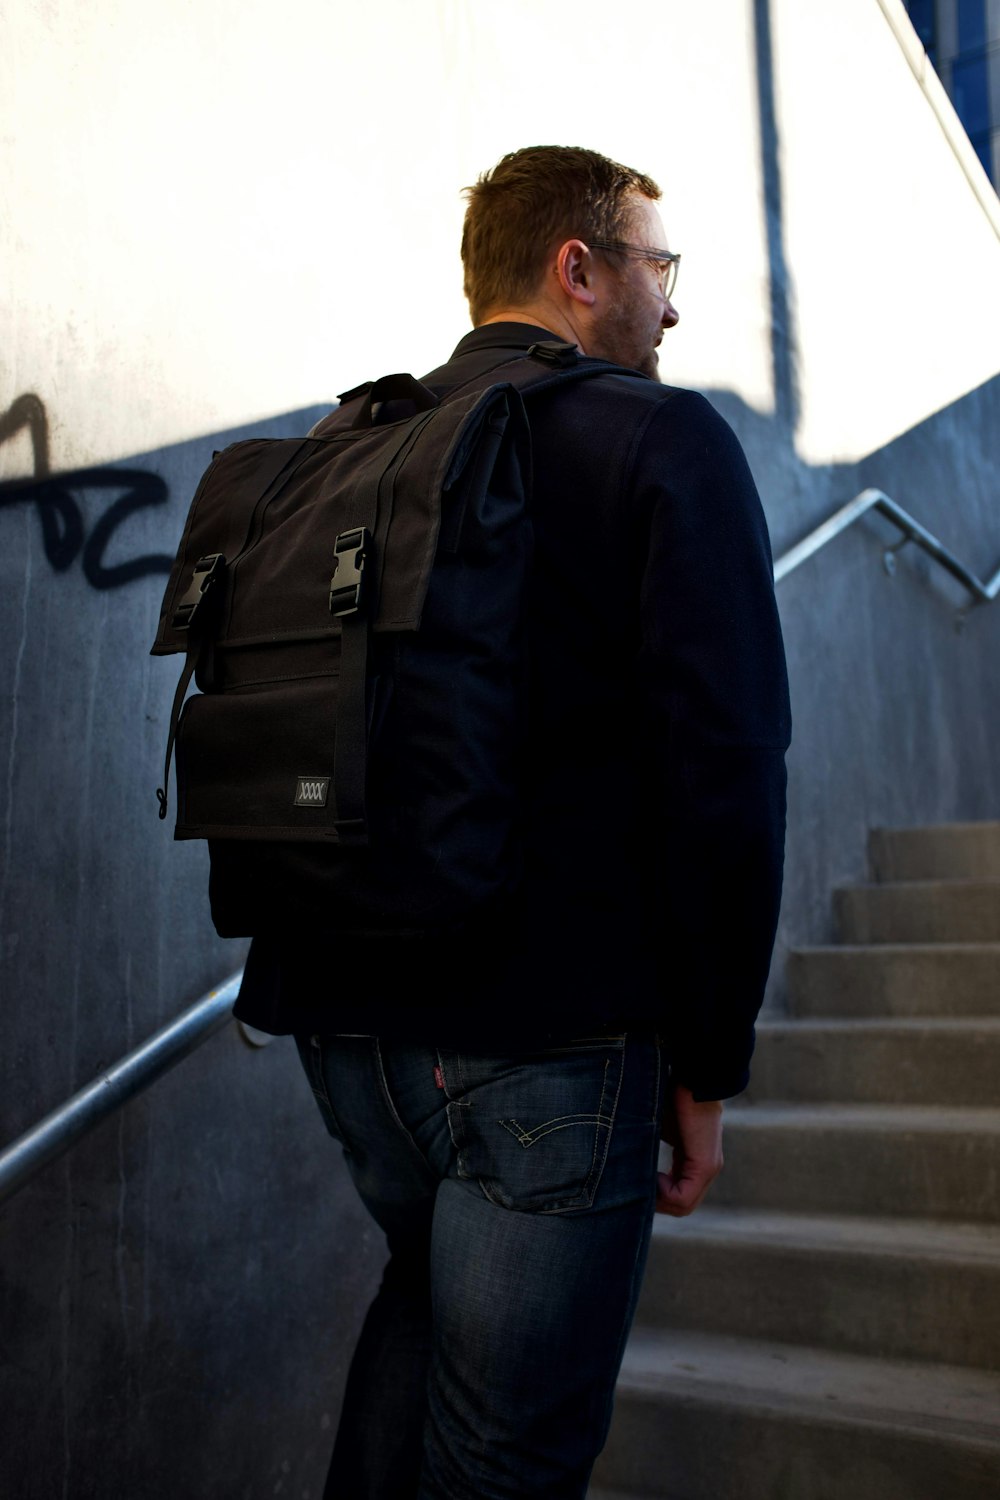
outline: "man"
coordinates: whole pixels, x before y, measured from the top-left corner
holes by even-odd
[[[425,382],[439,395],[548,341],[566,342],[624,369],[527,397],[533,444],[535,548],[528,605],[529,716],[522,794],[523,875],[516,908],[472,933],[410,946],[369,945],[363,985],[326,979],[320,961],[283,951],[268,986],[253,956],[237,1015],[276,1033],[294,1031],[314,1092],[364,1201],[386,1234],[391,1257],[354,1354],[326,1500],[525,1500],[581,1500],[609,1425],[616,1377],[641,1282],[654,1210],[682,1216],[696,1208],[722,1164],[722,1100],[744,1089],[780,898],[789,707],[766,527],[743,454],[727,425],[699,395],[658,384],[656,349],[679,318],[671,298],[679,257],[668,248],[653,180],[588,150],[540,147],[509,154],[470,191],[462,249],[474,330]],[[660,1135],[674,1147],[670,1172],[656,1174]]]

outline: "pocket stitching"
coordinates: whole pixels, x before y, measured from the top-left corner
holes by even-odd
[[[598,1138],[595,1132],[594,1155],[591,1176],[587,1183],[588,1204],[592,1202],[603,1171],[609,1149],[614,1120],[616,1116],[624,1074],[624,1049],[618,1053],[619,1067],[614,1103],[610,1113],[611,1122],[604,1132],[604,1148],[600,1169],[597,1169],[597,1148]],[[599,1113],[604,1114],[605,1092],[607,1085],[607,1076],[611,1063],[610,1057],[605,1064],[605,1078]]]
[[[427,1159],[399,1114],[389,1088],[379,1038],[375,1036],[373,1048],[375,1067],[382,1098],[395,1125],[401,1131],[410,1147],[425,1168],[430,1167]]]
[[[323,1066],[322,1045],[318,1036],[313,1035],[309,1037],[309,1080],[312,1093],[318,1104],[329,1134],[342,1145],[346,1145],[346,1139],[331,1100]]]
[[[575,1124],[593,1124],[609,1128],[613,1125],[613,1120],[601,1112],[596,1114],[576,1114],[556,1117],[533,1130],[525,1130],[516,1119],[499,1119],[497,1123],[509,1131],[524,1149],[528,1149],[547,1134],[559,1129],[567,1128]]]
[[[609,1114],[605,1108],[608,1090],[608,1076],[614,1057],[606,1058],[598,1115],[593,1118],[599,1122],[596,1129],[590,1171],[579,1190],[574,1196],[550,1200],[532,1208],[520,1207],[513,1201],[506,1202],[489,1188],[481,1176],[475,1176],[481,1190],[489,1200],[510,1211],[550,1214],[577,1208],[589,1208],[592,1204],[608,1153],[612,1131],[624,1075],[624,1048],[616,1049],[618,1064],[618,1076],[613,1105]],[[604,1136],[604,1149],[598,1166],[599,1139],[602,1132]]]

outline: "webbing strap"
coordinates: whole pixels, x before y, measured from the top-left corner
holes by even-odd
[[[341,651],[334,751],[333,796],[338,840],[349,847],[367,844],[366,793],[368,719],[367,682],[370,627],[377,607],[378,559],[371,555],[364,559],[362,586],[356,610],[341,615]],[[385,504],[390,505],[392,483],[396,469],[415,438],[417,428],[407,423],[389,457],[367,470],[344,509],[342,537],[352,530],[366,530],[373,539],[386,530],[378,525],[383,486],[389,491]]]
[[[367,661],[369,642],[367,610],[363,609],[342,617],[341,653],[334,755],[334,800],[339,841],[346,845],[362,845],[368,841],[365,802],[367,754]]]
[[[159,804],[159,819],[164,820],[167,815],[170,766],[179,718],[184,699],[194,671],[200,650],[200,642],[188,650],[175,693],[171,710],[165,758],[163,786],[157,789],[157,797]]]
[[[518,354],[448,388],[441,397],[441,404],[446,405],[459,394],[479,387],[483,392],[496,384],[511,384],[521,393],[529,392],[534,394],[552,386],[605,374],[635,376],[644,380],[649,378],[638,371],[606,360],[577,354],[575,346],[554,341],[550,343],[538,343],[528,347],[521,344],[497,345],[492,347],[519,350]]]

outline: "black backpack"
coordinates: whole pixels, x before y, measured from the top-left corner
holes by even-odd
[[[391,375],[341,397],[341,427],[330,436],[239,441],[215,456],[197,488],[164,598],[153,655],[186,654],[171,716],[160,816],[165,818],[171,749],[176,749],[177,838],[209,840],[211,913],[219,935],[233,937],[323,928],[351,934],[415,934],[457,927],[501,903],[516,889],[519,871],[518,793],[525,679],[524,603],[531,552],[529,429],[522,395],[622,367],[578,356],[574,346],[547,342],[451,392],[441,401],[409,375]],[[200,694],[184,699],[193,672]]]

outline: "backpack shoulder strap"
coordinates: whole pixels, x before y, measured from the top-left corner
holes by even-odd
[[[520,394],[540,392],[553,386],[607,374],[629,376],[644,380],[649,378],[638,371],[609,361],[581,355],[576,344],[553,341],[536,342],[504,362],[450,389],[441,399],[445,404],[459,394],[473,391],[478,387],[483,391],[498,385],[513,386]]]

